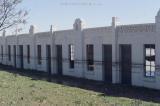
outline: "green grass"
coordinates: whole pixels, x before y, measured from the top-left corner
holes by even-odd
[[[56,84],[52,82],[51,83],[46,81],[36,80],[31,80],[31,78],[18,75],[18,74],[9,73],[4,71],[0,71],[0,106],[160,106],[160,104],[152,103],[139,100],[131,99],[123,97],[116,97],[106,96],[101,93],[96,92],[82,89],[74,87],[65,86],[65,85]]]

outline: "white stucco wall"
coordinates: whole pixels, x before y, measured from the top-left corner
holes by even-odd
[[[85,71],[85,78],[90,79],[103,81],[104,77],[103,79],[104,75],[103,72],[104,70],[102,69],[102,65],[101,61],[103,61],[102,58],[102,45],[105,44],[111,44],[112,46],[112,52],[113,54],[112,61],[115,62],[115,35],[114,28],[112,27],[100,27],[98,28],[92,28],[86,29],[83,31],[84,41],[83,46],[84,52],[83,50],[84,54],[84,58],[86,61],[86,45],[91,44],[95,45],[94,46],[94,60],[96,61],[100,61],[100,64],[99,62],[95,62],[94,65],[94,71],[91,71],[87,70],[87,66],[86,63],[84,69]],[[115,83],[116,81],[115,77],[114,79],[115,74],[113,71],[113,82]],[[113,67],[113,70],[114,70],[115,67]]]
[[[144,25],[138,25],[140,28],[141,26],[141,30],[137,30],[129,29],[127,32],[126,28],[128,27],[128,28],[132,27],[136,27],[138,26],[136,25],[120,26],[124,28],[119,32],[118,33],[118,45],[122,44],[131,44],[132,48],[132,81],[132,85],[139,86],[147,87],[152,88],[159,88],[160,81],[158,80],[160,77],[158,74],[154,77],[146,77],[144,71],[144,65],[143,67],[144,61],[144,44],[155,44],[156,46],[156,66],[158,66],[159,56],[159,49],[160,49],[158,45],[159,45],[159,40],[158,42],[159,36],[157,36],[155,28],[155,24],[146,24]],[[143,28],[148,25],[149,25],[153,27],[153,30]],[[158,71],[156,68],[156,73],[159,73]],[[118,47],[118,49],[120,49],[119,46]],[[137,64],[138,66],[135,65]],[[119,57],[118,58],[119,60]]]
[[[1,56],[0,59],[2,64],[7,64],[7,59],[8,57],[6,55],[6,51],[7,53],[6,49],[5,45],[6,47],[6,37],[2,36],[0,38],[0,44],[3,48],[3,58],[2,55],[2,50],[0,48],[0,52]]]
[[[35,63],[36,69],[39,71],[45,71],[45,73],[47,68],[46,67],[46,45],[52,45],[52,33],[50,32],[44,32],[40,33],[37,33],[33,36],[35,36],[35,52],[36,58],[37,58],[37,45],[41,45],[41,51],[42,59],[42,63],[39,65],[37,60],[38,59],[36,59]]]
[[[55,38],[55,45],[62,45],[62,49],[63,61],[63,75],[66,75],[78,77],[83,77],[83,68],[81,60],[82,60],[82,35],[81,31],[71,30],[66,30],[62,31],[57,31],[54,33],[55,35],[54,34]],[[72,70],[69,66],[69,45],[71,44],[75,46],[75,68],[73,69]]]
[[[17,37],[15,36],[7,36],[6,39],[6,54],[8,54],[8,45],[10,45],[11,49],[11,60],[9,62],[9,57],[8,56],[6,57],[7,61],[6,59],[7,63],[6,65],[9,65],[14,66],[13,55],[13,45],[17,45]]]
[[[20,64],[19,66],[20,62],[19,54],[20,56],[19,51],[20,53],[19,49],[19,45],[23,45],[23,49],[24,61],[24,69],[26,69],[35,70],[36,68],[34,62],[35,64],[35,61],[34,56],[35,58],[34,49],[35,51],[34,46],[34,35],[28,34],[22,34],[24,35],[19,35],[17,38],[17,46],[18,44],[17,49],[17,53],[18,55],[17,60],[18,64],[17,65],[20,69]],[[27,45],[31,46],[30,47],[30,63],[27,62]]]
[[[108,44],[112,46],[112,60],[113,64],[112,69],[112,83],[121,83],[121,72],[120,67],[116,63],[120,62],[119,59],[119,45],[124,44],[131,44],[132,48],[132,77],[131,82],[132,80],[132,85],[137,86],[141,86],[151,88],[160,89],[160,48],[160,11],[156,18],[156,23],[143,24],[131,25],[122,25],[116,26],[116,18],[111,19],[113,21],[111,26],[91,28],[83,29],[83,23],[80,19],[76,19],[72,29],[67,30],[53,31],[35,33],[34,27],[32,26],[28,34],[23,34],[15,36],[16,35],[8,36],[0,36],[0,55],[1,53],[1,46],[3,46],[3,50],[4,58],[0,57],[0,63],[7,65],[14,66],[13,51],[13,46],[16,45],[17,55],[17,68],[20,68],[19,49],[19,45],[23,45],[24,61],[24,69],[28,69],[47,72],[46,53],[46,45],[51,45],[51,68],[52,74],[57,74],[56,55],[56,45],[62,45],[63,69],[62,73],[64,75],[83,78],[100,81],[104,81],[104,71],[102,67],[102,59],[103,61],[102,52],[102,45]],[[144,66],[143,68],[144,60],[144,44],[156,44],[156,73],[155,77],[145,77],[144,74]],[[94,71],[87,70],[87,63],[85,62],[86,58],[86,45],[93,44],[94,46]],[[75,46],[75,66],[72,70],[69,66],[69,45],[71,44]],[[41,45],[42,62],[43,63],[39,65],[37,61],[37,45]],[[30,63],[28,64],[26,56],[27,56],[27,45],[30,45]],[[8,60],[8,45],[11,45],[11,61]],[[142,64],[138,66],[138,67],[134,64]]]

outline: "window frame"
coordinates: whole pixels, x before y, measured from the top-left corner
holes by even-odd
[[[27,45],[27,63],[30,64],[30,45]]]
[[[155,77],[156,67],[156,47],[155,44],[144,44],[144,76],[147,77]],[[151,53],[152,49],[154,49],[154,56],[153,54],[154,62],[153,60],[154,64],[155,64],[154,67],[151,62],[153,61],[150,61],[149,60],[149,65],[146,64],[148,63],[146,63],[147,59],[145,58],[149,58],[148,59],[152,57],[152,51]],[[146,54],[147,50],[148,48],[149,50],[149,56],[147,56],[147,52]],[[146,66],[147,68],[147,65],[149,68],[149,70],[147,70]],[[152,71],[152,68],[154,68],[154,71]],[[149,75],[146,74],[149,73]],[[153,75],[151,74],[154,73]]]
[[[11,61],[11,45],[8,45],[8,60]]]
[[[70,69],[74,69],[75,67],[75,45],[71,44],[69,46],[69,53],[68,51],[69,55],[69,65]]]
[[[3,45],[1,45],[1,60],[3,60]]]
[[[37,59],[38,65],[41,65],[42,63],[42,54],[41,51],[42,53],[42,49],[41,45],[37,45]]]
[[[86,52],[87,66],[87,70],[90,71],[94,71],[94,45],[92,44],[87,44],[86,47]]]

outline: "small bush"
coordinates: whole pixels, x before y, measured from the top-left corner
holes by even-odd
[[[30,84],[32,85],[28,86],[34,88],[35,86],[35,84]]]
[[[79,100],[77,100],[73,102],[77,105],[81,104],[81,101]]]
[[[38,101],[39,103],[43,103],[46,99],[47,101],[47,97],[41,96],[39,97],[35,97],[35,101]]]

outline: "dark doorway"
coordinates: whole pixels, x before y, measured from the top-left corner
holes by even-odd
[[[46,45],[46,62],[47,70],[49,77],[51,74],[51,46],[50,45]]]
[[[62,67],[62,45],[56,45],[56,51],[57,51],[56,55],[57,53],[56,57],[57,61],[56,59],[57,63],[57,74],[61,76],[62,74],[63,67],[62,69],[63,65]]]
[[[106,84],[107,83],[111,84],[112,82],[112,45],[103,45],[102,53],[103,65],[103,70],[104,74],[103,72],[104,76],[104,80]]]
[[[120,45],[120,55],[121,53],[120,57],[121,63],[120,69],[121,67],[121,74],[122,84],[131,85],[131,60],[132,62],[131,55],[132,57],[131,52],[131,45],[127,45],[129,44],[125,45]]]
[[[16,69],[16,45],[13,46],[13,50],[14,56],[13,54],[14,58],[13,56],[14,60],[14,66]]]
[[[19,45],[19,52],[20,64],[20,68],[23,69],[24,68],[23,57],[23,45]]]

